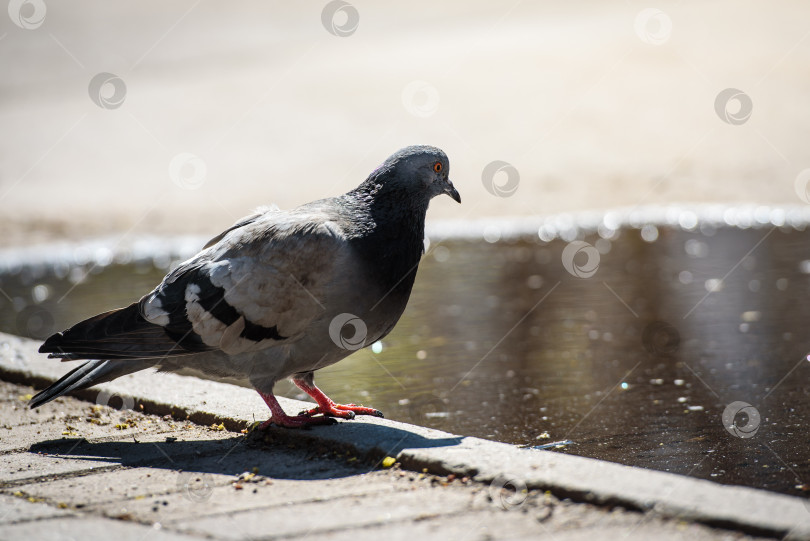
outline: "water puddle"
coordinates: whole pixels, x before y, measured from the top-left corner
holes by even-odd
[[[318,373],[315,379],[334,400],[371,404],[393,418],[454,432],[713,480],[800,495],[810,488],[810,449],[807,432],[810,409],[810,230],[788,226],[720,227],[694,222],[681,227],[646,224],[620,229],[601,228],[567,241],[540,228],[540,235],[503,240],[491,230],[485,240],[446,240],[432,243],[422,263],[411,301],[399,325],[384,341]],[[169,258],[96,261],[91,254],[82,265],[11,266],[1,275],[0,330],[39,338],[98,312],[129,303],[152,288],[169,268]],[[279,384],[279,393],[301,398],[294,386]]]

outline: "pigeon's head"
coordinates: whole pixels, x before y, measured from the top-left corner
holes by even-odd
[[[461,202],[460,195],[453,185],[449,178],[449,161],[445,153],[439,148],[423,145],[406,147],[398,151],[388,158],[368,179],[379,185],[385,190],[393,190],[406,193],[415,198],[423,198],[427,201],[440,194],[447,194],[457,202]]]

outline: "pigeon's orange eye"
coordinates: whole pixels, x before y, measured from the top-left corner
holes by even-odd
[[[436,162],[433,167],[433,170],[438,173],[442,171],[442,165],[440,162]]]

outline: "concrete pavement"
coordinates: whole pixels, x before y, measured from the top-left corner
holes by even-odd
[[[265,433],[241,433],[254,415],[261,420],[266,414],[259,398],[250,390],[167,374],[141,373],[84,393],[85,401],[67,396],[31,412],[25,405],[34,388],[8,380],[34,382],[38,387],[65,370],[65,365],[34,354],[36,343],[2,334],[0,338],[0,454],[0,530],[2,539],[146,539],[262,539],[318,537],[328,539],[518,539],[527,538],[584,539],[625,537],[631,539],[743,539],[746,533],[794,539],[810,539],[810,512],[799,500],[762,491],[733,487],[550,452],[519,449],[513,446],[457,436],[385,420],[363,419],[307,430],[272,429]],[[301,402],[282,400],[287,411],[296,411]]]

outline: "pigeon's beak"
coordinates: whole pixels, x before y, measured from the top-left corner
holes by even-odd
[[[448,195],[457,202],[461,204],[461,199],[460,195],[453,185],[449,178],[446,182],[445,188],[442,193],[444,193]]]

